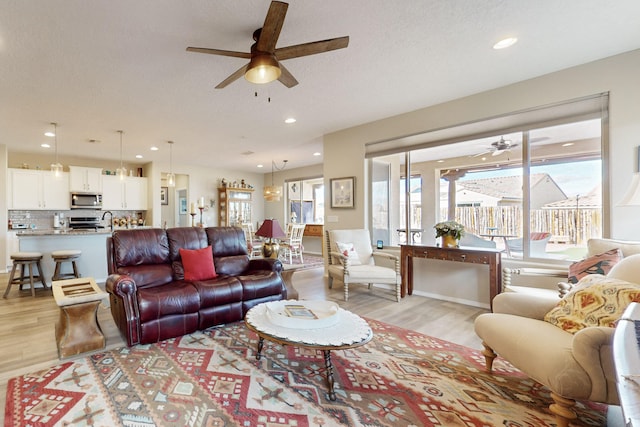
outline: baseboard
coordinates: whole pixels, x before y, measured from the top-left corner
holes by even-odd
[[[490,309],[489,304],[482,303],[477,301],[451,297],[446,296],[427,292],[414,290],[413,295],[423,296],[428,298],[446,301],[481,308],[486,309]]]

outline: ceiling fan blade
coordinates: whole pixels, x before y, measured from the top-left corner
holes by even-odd
[[[288,8],[288,4],[280,1],[272,1],[256,44],[256,49],[261,52],[273,52],[279,37],[284,21],[286,13]]]
[[[250,59],[252,54],[243,52],[231,51],[216,49],[207,48],[191,47],[187,47],[186,50],[190,52],[194,52],[201,53],[218,55]]]
[[[279,61],[299,57],[311,55],[344,48],[348,47],[349,40],[349,36],[342,37],[307,43],[280,48],[275,50],[275,55]]]
[[[224,88],[233,82],[244,76],[245,73],[248,67],[248,64],[246,64],[243,66],[224,80],[215,87],[216,89],[220,89]]]
[[[280,63],[279,62],[279,66],[281,70],[281,74],[278,80],[284,85],[288,88],[290,88],[297,85],[299,83],[298,82],[295,78],[286,67],[285,67]]]

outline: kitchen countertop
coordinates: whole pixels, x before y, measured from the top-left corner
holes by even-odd
[[[112,232],[108,227],[96,230],[97,229],[23,229],[9,230],[12,231],[17,231],[16,235],[19,237],[40,236],[53,236],[58,235],[71,236],[98,235],[111,234]],[[153,228],[146,226],[138,226],[130,229],[143,228]],[[117,227],[113,230],[123,230],[127,228]]]
[[[76,230],[72,229],[46,229],[24,230],[20,230],[15,234],[19,237],[52,236],[56,235],[75,236],[90,235],[107,234],[111,234],[111,230],[108,228],[96,230],[94,229],[80,229]]]

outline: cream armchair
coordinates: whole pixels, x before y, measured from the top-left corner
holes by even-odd
[[[586,400],[619,405],[612,351],[613,327],[587,327],[572,334],[542,319],[558,302],[557,296],[543,296],[509,292],[497,295],[493,301],[493,313],[479,315],[475,321],[475,331],[483,341],[486,369],[491,372],[494,359],[499,355],[527,375],[550,389],[553,402],[549,408],[556,417],[558,426],[565,427],[577,416],[574,410],[575,400]],[[640,279],[640,255],[634,255],[621,261],[612,268],[607,277],[637,284]]]
[[[348,301],[349,293],[349,283],[367,283],[370,289],[374,283],[395,285],[396,300],[400,302],[401,287],[400,264],[398,256],[384,252],[372,250],[369,232],[365,229],[357,229],[355,230],[327,230],[326,235],[326,240],[328,259],[328,276],[329,288],[332,288],[334,278],[344,282],[344,300]],[[388,266],[380,265],[385,259]],[[341,250],[338,244],[342,246]]]

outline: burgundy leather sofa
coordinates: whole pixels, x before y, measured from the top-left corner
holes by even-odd
[[[129,346],[150,343],[184,335],[213,326],[241,320],[250,308],[262,302],[287,299],[288,291],[281,277],[282,265],[280,261],[271,259],[249,259],[243,229],[232,227],[212,227],[208,228],[185,227],[181,228],[116,230],[107,240],[108,275],[106,289],[110,296],[111,311],[116,324]],[[184,271],[179,248],[190,250],[206,248],[210,244],[212,248],[216,277],[212,279],[190,281],[184,280]]]

